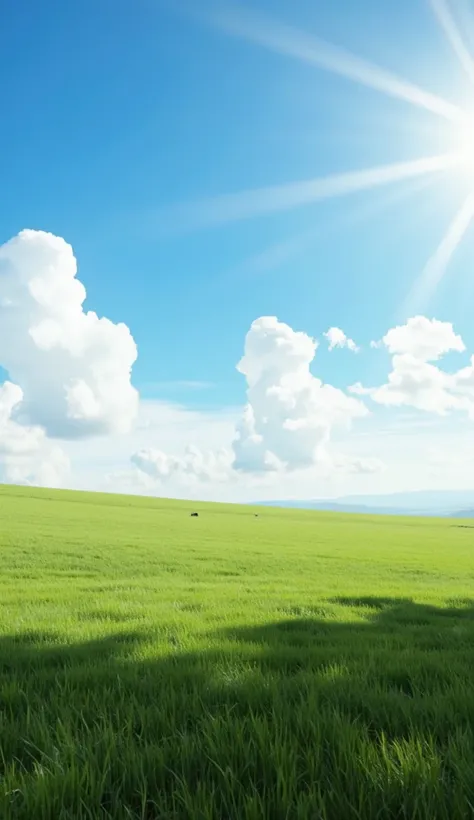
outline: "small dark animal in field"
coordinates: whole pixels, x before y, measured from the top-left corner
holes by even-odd
[[[192,514],[191,512],[191,517],[198,517],[198,513],[197,512],[193,512]]]
[[[255,514],[255,517],[259,517],[258,514]]]

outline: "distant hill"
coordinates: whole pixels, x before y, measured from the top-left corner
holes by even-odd
[[[258,502],[260,506],[269,506],[326,511],[367,514],[430,516],[474,517],[474,491],[462,491],[449,490],[445,491],[421,491],[368,496],[346,496],[334,499],[313,499],[279,500]]]
[[[461,510],[453,513],[452,512],[450,517],[457,518],[474,518],[474,509],[470,509],[468,510]]]
[[[285,500],[280,500],[276,501],[269,501],[257,502],[258,506],[280,507],[298,509],[307,509],[323,511],[343,512],[348,513],[373,514],[375,513],[389,515],[410,515],[415,514],[412,509],[408,509],[392,507],[373,507],[369,505],[359,505],[347,504],[343,502],[302,500],[301,501]]]

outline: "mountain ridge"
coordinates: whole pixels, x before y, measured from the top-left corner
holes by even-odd
[[[392,515],[419,516],[462,517],[469,518],[474,516],[474,490],[470,491],[462,490],[421,491],[361,496],[354,495],[323,499],[284,499],[255,502],[259,506],[268,506],[350,513]]]

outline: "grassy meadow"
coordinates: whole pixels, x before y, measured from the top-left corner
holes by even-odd
[[[474,522],[355,516],[264,508],[241,507],[1,487],[0,492],[0,817],[14,820],[128,818],[175,820],[380,820],[455,820],[474,816]]]

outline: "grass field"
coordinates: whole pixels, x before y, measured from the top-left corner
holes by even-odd
[[[0,487],[0,758],[1,774],[0,817],[27,820],[79,818],[161,818],[168,820],[336,820],[400,818],[430,820],[474,817],[474,531],[463,521],[347,516],[265,508],[255,518],[252,508],[22,489]],[[188,516],[196,508],[200,518]]]

